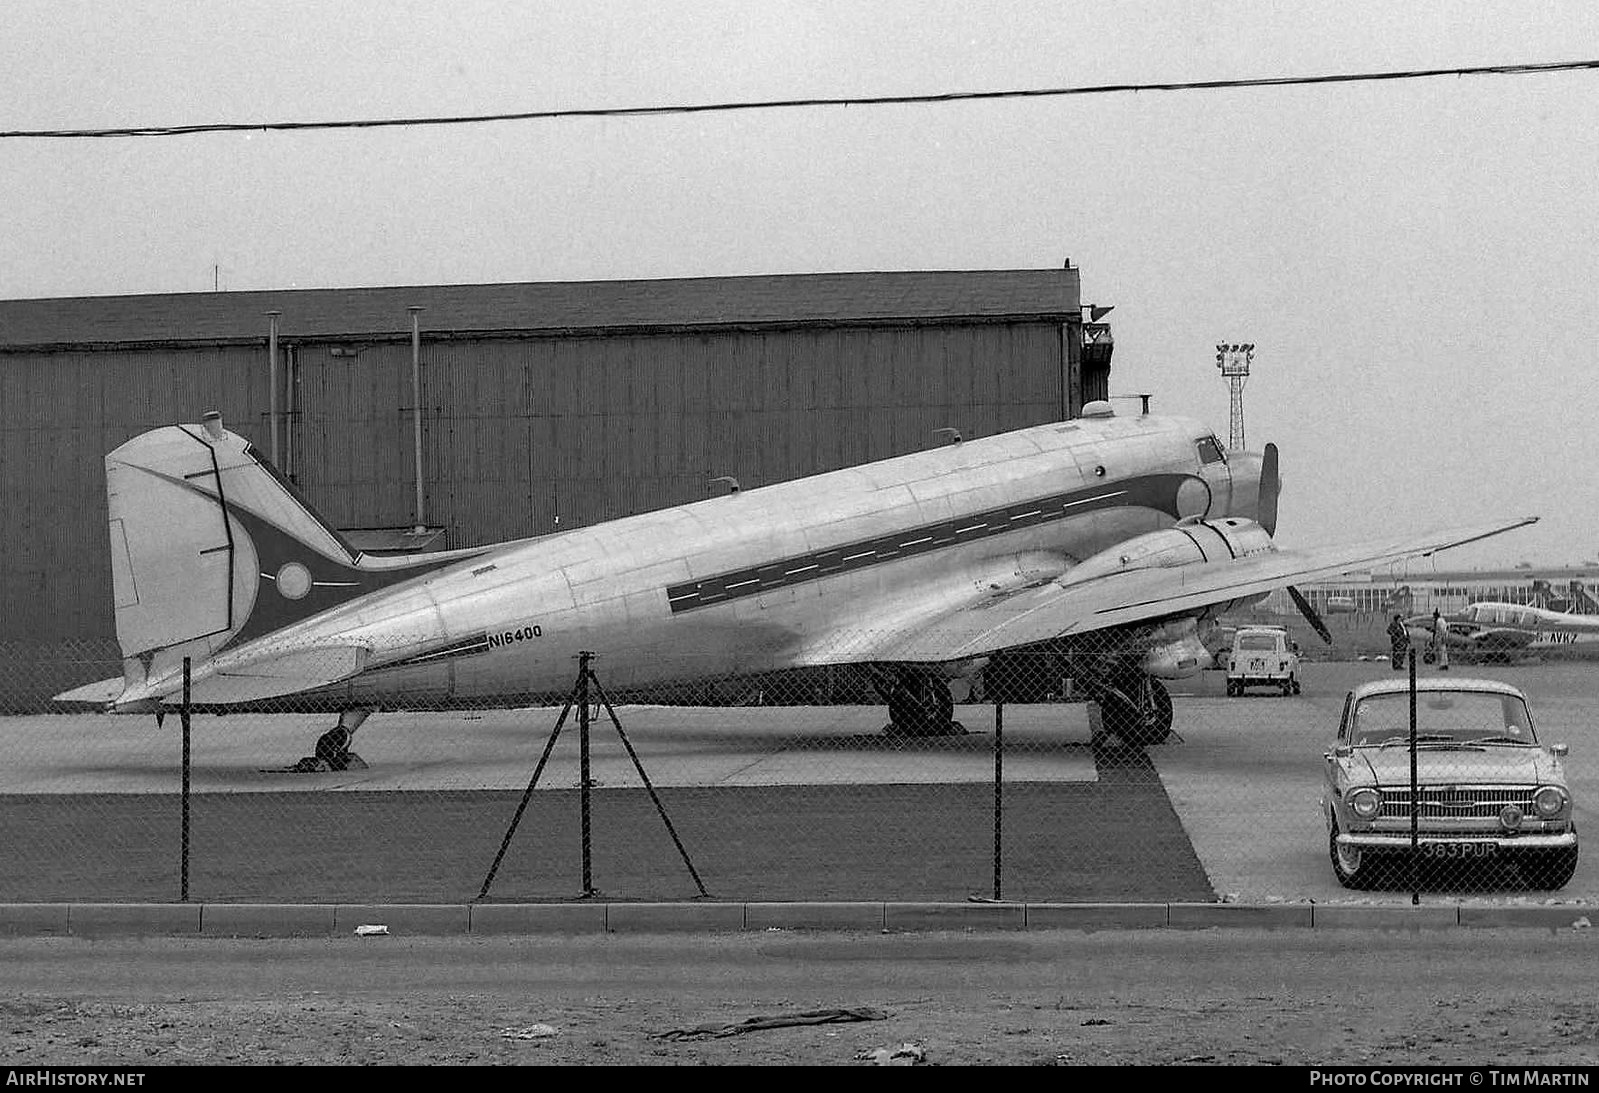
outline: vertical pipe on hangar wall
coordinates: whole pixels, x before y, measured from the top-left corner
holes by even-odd
[[[410,305],[407,309],[411,317],[412,373],[413,399],[413,428],[415,495],[415,520],[414,529],[419,536],[426,528],[424,497],[422,439],[422,398],[420,382],[420,337],[419,314],[423,307],[419,305]]]
[[[278,337],[279,319],[282,313],[280,310],[270,310],[266,313],[269,319],[269,449],[271,461],[274,467],[279,466],[279,420]]]

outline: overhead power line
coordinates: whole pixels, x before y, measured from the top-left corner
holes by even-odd
[[[859,97],[822,97],[637,107],[578,108],[471,115],[316,121],[296,121],[0,131],[0,139],[70,139],[179,136],[206,133],[351,129],[438,126],[569,118],[628,117],[839,106],[912,105],[987,100],[1095,95],[1148,91],[1191,91],[1426,79],[1449,76],[1517,75],[1599,69],[1599,59],[1545,63],[1180,82],[1107,84],[1087,86]]]

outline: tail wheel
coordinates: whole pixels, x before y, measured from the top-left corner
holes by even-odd
[[[341,724],[327,731],[318,739],[315,749],[316,757],[329,764],[332,770],[343,770],[348,762],[349,747],[353,734]]]

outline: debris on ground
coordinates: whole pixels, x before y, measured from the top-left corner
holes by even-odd
[[[356,936],[387,936],[389,932],[387,925],[371,924],[358,926],[354,932]]]
[[[863,1021],[884,1020],[890,1015],[886,1012],[868,1007],[851,1007],[808,1011],[783,1015],[753,1016],[737,1023],[721,1024],[713,1022],[690,1027],[670,1030],[652,1035],[653,1039],[682,1041],[731,1036],[753,1031],[792,1026]]]
[[[534,1041],[548,1039],[558,1036],[559,1030],[553,1026],[542,1023],[538,1023],[521,1028],[506,1028],[501,1031],[501,1038],[508,1040]]]
[[[922,1065],[926,1062],[925,1051],[921,1045],[911,1042],[907,1042],[894,1049],[886,1047],[858,1053],[856,1060],[868,1062],[873,1065],[902,1066]]]

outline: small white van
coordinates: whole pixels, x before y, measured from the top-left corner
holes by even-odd
[[[1242,696],[1249,687],[1275,687],[1285,696],[1301,693],[1299,647],[1289,636],[1285,627],[1261,625],[1238,628],[1235,634],[1232,651],[1229,658],[1226,689],[1228,697]]]

